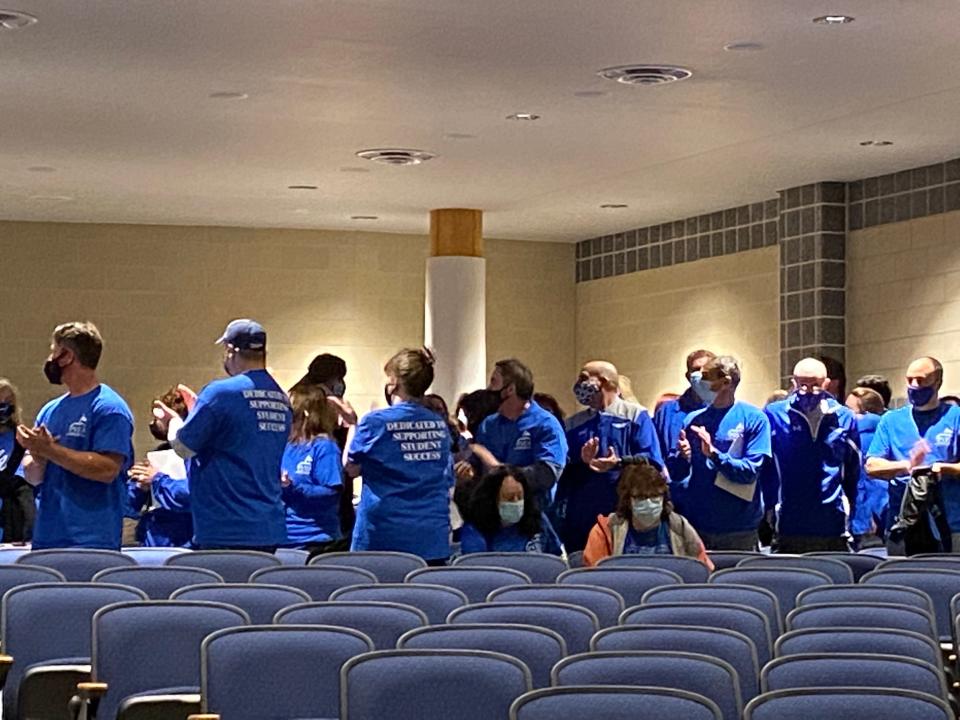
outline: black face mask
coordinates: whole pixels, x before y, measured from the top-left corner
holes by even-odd
[[[50,383],[54,385],[58,385],[62,384],[62,377],[63,369],[59,364],[59,360],[62,356],[62,354],[49,359],[44,363],[43,370],[45,376]]]
[[[5,426],[11,423],[15,409],[14,404],[3,402],[0,405],[0,426]]]

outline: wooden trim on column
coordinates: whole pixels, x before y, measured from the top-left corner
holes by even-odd
[[[483,214],[481,210],[452,208],[430,210],[431,256],[458,256],[483,257],[482,218]]]

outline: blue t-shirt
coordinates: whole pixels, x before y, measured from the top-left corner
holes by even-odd
[[[209,383],[199,394],[197,402],[177,436],[177,441],[195,454],[188,463],[195,543],[200,546],[271,547],[285,544],[287,539],[280,481],[281,461],[290,429],[291,413],[287,396],[266,370],[256,370]]]
[[[554,470],[554,479],[558,478],[566,463],[568,449],[563,429],[556,417],[531,400],[526,408],[517,420],[511,420],[498,413],[489,416],[481,424],[476,435],[476,441],[488,449],[501,463],[527,467],[543,461]],[[553,490],[547,494],[552,501]]]
[[[765,411],[770,422],[774,463],[765,464],[779,490],[780,505],[777,528],[782,536],[839,537],[845,532],[848,508],[854,508],[861,467],[857,422],[854,414],[831,397],[825,396],[820,405],[822,412],[817,428],[812,428],[811,422],[796,404],[796,394],[787,399],[769,404]]]
[[[431,410],[416,402],[402,402],[390,407],[368,413],[359,422],[348,452],[348,462],[360,466],[363,482],[352,541],[352,550],[388,550],[409,552],[427,559],[440,559],[449,557],[449,493],[453,480],[450,433],[446,422]]]
[[[867,453],[867,457],[877,457],[892,461],[908,461],[910,452],[921,437],[931,446],[923,465],[931,465],[938,462],[955,463],[960,459],[960,449],[957,444],[960,439],[960,408],[941,402],[938,407],[930,411],[920,412],[909,406],[887,412],[881,418]],[[941,492],[948,524],[953,532],[960,531],[960,480],[953,477],[944,477],[941,483]],[[891,520],[898,514],[904,489],[911,475],[907,471],[890,481],[890,514]]]
[[[494,535],[490,536],[484,534],[471,523],[467,522],[461,527],[461,554],[467,554],[481,552],[521,552],[544,553],[559,555],[561,550],[552,540],[551,535],[541,532],[529,537],[520,533],[515,525],[500,528]]]
[[[190,506],[189,481],[187,478],[175,479],[163,473],[157,473],[154,477],[149,490],[140,490],[136,484],[131,482],[128,493],[130,505],[135,509],[142,509],[149,502],[150,506],[144,509],[137,526],[136,535],[138,542],[144,547],[186,547],[191,545],[193,534],[193,524]]]
[[[282,493],[285,506],[288,543],[292,546],[332,541],[341,538],[339,514],[340,497],[343,484],[341,454],[336,442],[327,437],[318,437],[306,442],[289,442],[284,452],[281,468],[291,480],[291,484],[283,488]]]
[[[5,470],[9,461],[12,456],[15,443],[15,430],[14,429],[0,431],[0,471]]]
[[[125,401],[106,384],[100,385],[81,396],[64,395],[47,403],[37,416],[36,425],[43,424],[62,446],[77,451],[115,454],[123,457],[120,473],[111,483],[104,483],[82,478],[48,461],[39,490],[38,505],[32,543],[35,549],[76,547],[107,549],[119,549],[121,544],[122,522],[125,507],[126,477],[134,457],[132,440],[133,417]]]
[[[640,406],[619,401],[604,412],[587,410],[568,418],[565,438],[569,448],[569,457],[557,486],[556,502],[558,515],[561,519],[560,536],[568,552],[582,550],[598,515],[608,515],[616,510],[617,502],[616,486],[620,475],[620,468],[600,473],[591,469],[581,460],[581,449],[592,437],[599,440],[598,457],[607,456],[612,446],[618,457],[643,455],[662,469],[663,463],[655,430],[647,412]]]
[[[684,428],[692,450],[691,462],[687,462],[677,449],[672,450],[667,460],[672,482],[682,481],[686,487],[686,517],[697,530],[712,534],[747,532],[756,529],[762,516],[759,478],[764,462],[771,457],[770,424],[764,412],[749,404],[738,401],[728,408],[719,408],[712,405],[688,415]],[[715,485],[720,472],[731,483],[746,485],[756,483],[751,500],[747,501]],[[716,460],[705,457],[701,450],[701,442],[690,428],[695,425],[703,426],[710,434],[718,455]]]
[[[876,518],[882,521],[885,517],[888,505],[889,495],[886,480],[872,478],[865,472],[866,454],[871,444],[881,417],[880,415],[868,413],[857,417],[857,423],[863,457],[859,482],[856,506],[850,524],[851,532],[855,535],[861,535],[870,531]],[[879,521],[881,532],[885,523]]]
[[[672,555],[673,551],[670,539],[669,523],[662,520],[659,524],[645,531],[638,531],[630,523],[625,540],[623,554],[648,555]]]

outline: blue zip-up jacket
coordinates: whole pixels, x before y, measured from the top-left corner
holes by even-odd
[[[136,484],[131,482],[128,486],[128,501],[135,510],[141,508],[152,499],[152,506],[142,512],[136,531],[137,540],[144,547],[182,547],[191,545],[193,533],[193,524],[190,503],[189,481],[185,479],[174,479],[164,473],[157,473],[151,484],[151,491],[140,490]]]
[[[686,489],[686,511],[684,515],[698,531],[713,534],[722,534],[746,532],[756,529],[762,516],[759,487],[759,479],[764,462],[771,457],[769,421],[763,411],[744,402],[738,401],[728,408],[718,408],[712,405],[690,414],[683,425],[693,454],[689,463],[675,447],[668,456],[667,463],[672,481],[682,483]],[[747,501],[716,485],[719,472],[731,483],[745,485],[756,484],[751,500]],[[703,426],[710,434],[717,453],[715,458],[704,457],[700,440],[690,429],[693,425]]]
[[[603,411],[585,410],[567,418],[565,435],[568,448],[568,461],[558,482],[556,498],[557,513],[561,519],[560,536],[568,552],[582,550],[598,515],[608,515],[616,510],[617,502],[616,488],[620,473],[619,468],[601,473],[593,471],[581,460],[581,448],[593,437],[599,440],[598,456],[608,456],[609,447],[613,447],[618,457],[643,455],[662,469],[663,461],[654,427],[644,407],[618,399]]]
[[[770,423],[773,462],[766,465],[766,472],[773,473],[771,487],[779,488],[779,512],[777,528],[780,536],[839,537],[846,531],[847,508],[854,508],[861,469],[861,459],[856,417],[850,410],[828,395],[821,400],[819,422],[815,427],[811,419],[798,409],[796,393],[786,399],[768,405],[765,411]]]
[[[680,431],[690,413],[703,409],[705,405],[692,388],[688,389],[677,399],[662,404],[655,412],[653,418],[653,424],[657,434],[660,446],[661,456],[666,459],[672,451],[676,449]],[[671,499],[676,511],[681,514],[685,514],[685,488],[680,477],[678,482],[671,481],[670,489]]]
[[[874,517],[879,520],[877,527],[882,531],[885,526],[885,520],[889,499],[887,480],[871,478],[865,471],[866,451],[870,446],[881,417],[880,415],[867,413],[857,417],[857,425],[860,438],[861,453],[863,457],[857,495],[857,501],[851,520],[851,532],[856,535],[868,533],[872,528]]]

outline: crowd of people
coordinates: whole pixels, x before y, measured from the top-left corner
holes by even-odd
[[[148,410],[157,448],[138,456],[133,447],[134,415],[121,396],[97,377],[104,342],[93,323],[73,322],[56,327],[43,371],[49,382],[67,391],[41,408],[33,425],[23,424],[14,384],[0,379],[0,484],[6,541],[31,541],[34,548],[118,548],[125,544],[262,550],[299,546],[314,554],[343,550],[389,550],[416,553],[432,565],[445,565],[453,554],[489,551],[581,553],[587,566],[616,554],[669,554],[693,557],[710,567],[706,550],[756,550],[762,542],[779,552],[841,551],[885,542],[892,554],[960,549],[960,409],[955,398],[940,395],[944,368],[934,357],[920,357],[906,368],[907,406],[888,411],[893,392],[885,377],[866,376],[846,395],[843,366],[832,359],[804,358],[794,366],[791,390],[778,393],[761,409],[737,398],[742,369],[734,357],[699,349],[686,357],[686,390],[661,397],[652,416],[631,395],[629,383],[609,361],[588,361],[573,382],[572,395],[583,409],[567,418],[554,398],[536,393],[531,370],[515,358],[494,365],[487,387],[460,396],[451,413],[444,399],[430,393],[436,360],[427,348],[399,350],[384,366],[384,406],[360,417],[345,398],[347,365],[329,353],[316,357],[301,380],[285,392],[267,370],[267,333],[259,323],[245,318],[231,322],[220,338],[226,377],[212,381],[197,394],[182,384],[160,394]],[[354,508],[354,479],[360,477],[362,490]]]

